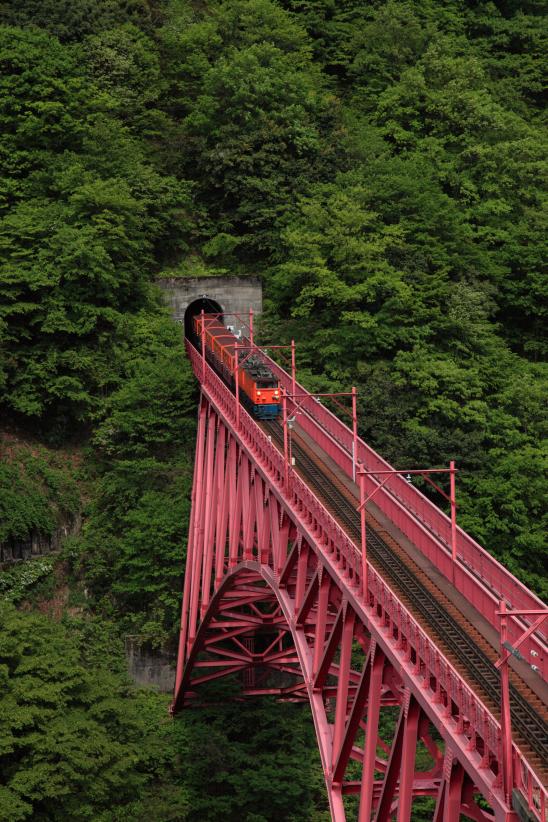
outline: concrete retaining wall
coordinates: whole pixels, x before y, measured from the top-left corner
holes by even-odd
[[[126,637],[125,647],[128,670],[131,679],[138,685],[144,687],[150,687],[164,693],[171,693],[174,687],[176,662],[175,655],[162,650],[150,649],[140,644],[137,637]]]
[[[262,284],[258,277],[235,277],[199,277],[158,279],[156,283],[164,293],[166,302],[170,307],[174,318],[179,322],[183,323],[186,310],[191,303],[206,297],[218,303],[227,318],[236,329],[240,327],[237,321],[228,315],[234,313],[247,316],[250,306],[256,314],[262,313]]]

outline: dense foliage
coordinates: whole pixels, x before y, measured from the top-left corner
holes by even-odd
[[[0,656],[2,688],[1,807],[6,819],[243,819],[297,818],[274,802],[292,800],[303,808],[300,819],[320,819],[323,811],[301,712],[280,706],[279,719],[298,743],[293,749],[254,705],[246,723],[230,709],[206,716],[213,730],[205,732],[200,715],[156,729],[165,707],[161,700],[134,694],[122,677],[120,659],[100,637],[131,632],[150,642],[169,643],[175,636],[192,468],[195,391],[176,328],[162,309],[152,283],[161,274],[260,273],[267,303],[260,333],[279,342],[297,338],[300,378],[313,389],[359,389],[361,434],[396,465],[459,463],[459,522],[528,584],[544,593],[545,395],[546,134],[541,106],[547,26],[539,0],[343,0],[211,0],[198,4],[185,0],[23,0],[0,3],[0,410],[5,428],[20,446],[3,450],[0,465],[0,539],[24,539],[36,531],[49,535],[61,520],[83,509],[84,532],[68,542],[62,560],[79,616],[63,626],[7,607]],[[51,590],[59,582],[49,561],[2,577],[0,595],[19,603],[47,576]],[[300,782],[287,779],[289,750],[307,763]],[[236,770],[217,760],[219,746],[232,745]],[[211,795],[200,793],[205,768],[210,773]],[[272,754],[254,762],[266,742]],[[64,755],[67,769],[51,768]],[[76,472],[73,449],[83,456]]]
[[[0,819],[11,822],[18,820],[102,820],[124,818],[121,814],[125,807],[129,819],[136,798],[143,793],[155,767],[149,760],[152,750],[143,749],[142,738],[148,731],[149,697],[131,690],[122,669],[122,660],[112,646],[113,633],[106,624],[83,626],[81,634],[38,615],[18,612],[11,606],[0,603],[0,717],[0,772],[2,776],[0,791]]]
[[[110,822],[151,819],[196,822],[223,819],[275,822],[281,819],[325,822],[329,819],[309,712],[300,706],[276,703],[251,705],[243,721],[240,702],[219,703],[204,712],[194,711],[175,723],[167,717],[167,701],[153,692],[140,692],[131,687],[124,672],[124,659],[114,624],[103,621],[66,618],[61,625],[41,615],[21,612],[0,600],[0,798],[0,821],[9,822],[28,820],[88,820]]]
[[[225,684],[209,691],[210,706],[198,711],[189,711],[176,733],[180,748],[188,754],[184,766],[184,780],[188,790],[189,822],[215,822],[221,818],[236,822],[243,819],[253,822],[301,822],[326,822],[330,819],[310,712],[305,704],[280,703],[273,699],[250,701],[243,712],[241,702],[230,700],[231,688]]]
[[[83,537],[71,550],[72,565],[79,575],[84,575],[88,589],[103,612],[116,617],[121,627],[159,645],[172,638],[180,609],[181,574],[188,517],[196,407],[194,379],[181,351],[179,328],[161,316],[153,318],[143,316],[136,319],[128,333],[128,351],[124,382],[106,401],[104,415],[91,440],[93,455],[87,463],[95,480],[94,495],[87,512],[87,525]]]
[[[13,438],[5,437],[0,440],[0,544],[34,534],[50,537],[60,522],[69,523],[80,509],[80,497],[77,479],[77,469],[66,452],[61,460],[58,454],[42,447],[23,445]]]

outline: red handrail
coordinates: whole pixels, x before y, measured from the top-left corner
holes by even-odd
[[[498,631],[498,624],[496,614],[501,599],[505,600],[510,610],[533,610],[543,606],[542,601],[461,528],[457,526],[457,563],[454,585]],[[451,540],[451,523],[449,517],[415,487],[411,485],[401,476],[396,475],[376,496],[374,501],[380,509],[448,579],[452,581]],[[308,393],[311,400],[307,403],[300,400],[302,412],[298,422],[352,479],[352,431],[326,407],[314,400],[314,396],[297,382],[298,394]],[[548,681],[548,639],[543,631],[539,630],[525,643],[523,655],[535,662],[539,675]],[[391,465],[360,438],[358,442],[358,458],[368,471],[392,469]],[[261,352],[285,389],[291,393],[291,376],[267,355]],[[509,642],[517,640],[529,623],[525,619],[516,617],[509,625]],[[379,484],[369,476],[366,482],[366,494]]]
[[[396,624],[407,642],[408,650],[412,648],[415,653],[415,667],[419,670],[424,667],[424,687],[431,689],[431,678],[436,682],[435,702],[440,687],[458,708],[459,715],[468,725],[468,731],[484,740],[483,767],[490,770],[495,785],[501,759],[501,726],[487,708],[440,651],[377,571],[368,565],[368,596],[361,598],[365,608],[373,606],[372,615],[380,608],[391,624]],[[296,518],[300,518],[311,531],[321,534],[326,551],[335,554],[350,585],[359,590],[361,570],[361,556],[358,548],[349,538],[320,501],[297,474],[292,475],[289,489],[284,486],[284,470],[283,457],[249,414],[241,407],[239,414],[240,425],[237,434],[277,487],[281,489]],[[232,428],[236,427],[235,397],[207,363],[203,369],[202,358],[191,344],[187,342],[187,349],[195,374],[202,383],[202,389]],[[548,801],[547,789],[540,782],[517,746],[513,744],[513,755],[517,764],[517,786],[523,794],[533,815],[543,822]]]

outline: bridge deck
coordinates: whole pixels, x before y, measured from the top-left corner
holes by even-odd
[[[372,500],[367,505],[367,510],[380,525],[383,531],[387,532],[405,551],[411,559],[430,580],[459,611],[468,622],[473,625],[495,652],[499,651],[499,634],[467,598],[462,595],[438,569],[383,513]],[[359,503],[359,488],[321,448],[295,423],[295,430],[299,441],[314,453],[316,458],[325,466],[326,475],[332,477],[338,484],[342,484],[354,500],[356,507]],[[509,664],[516,674],[539,699],[544,707],[548,707],[548,684],[532,670],[530,666],[512,656],[509,660]]]
[[[401,578],[401,573],[385,564],[380,568],[373,551],[372,564],[390,578],[390,583],[414,613],[416,618],[464,677],[481,695],[485,704],[495,716],[499,716],[498,693],[498,674],[492,665],[497,659],[498,636],[493,628],[435,567],[373,504],[368,504],[369,540],[371,544],[376,537],[409,568],[414,576],[419,579],[427,599],[434,600],[447,617],[441,621],[435,607],[417,608],[417,601]],[[295,469],[330,511],[352,539],[359,545],[359,517],[356,511],[359,500],[358,488],[320,446],[296,424],[292,432],[293,454],[296,459]],[[544,783],[548,777],[548,686],[525,665],[517,663],[511,673],[514,734],[517,743]],[[283,434],[280,424],[267,423],[262,426],[279,450],[283,450]]]
[[[333,459],[346,477],[352,477],[354,457],[369,473],[365,482],[366,495],[375,492],[375,503],[442,575],[451,580],[456,590],[480,612],[494,630],[498,632],[499,621],[498,612],[501,600],[505,602],[510,615],[507,627],[507,637],[511,645],[521,640],[522,634],[531,624],[527,617],[514,613],[521,610],[542,609],[545,605],[487,551],[456,524],[456,561],[452,559],[453,538],[450,520],[445,514],[414,486],[398,475],[392,477],[388,486],[379,486],[379,479],[371,475],[393,468],[366,443],[358,437],[357,444],[353,440],[353,432],[312,395],[269,358],[265,357],[287,393],[287,415],[298,413],[301,426]],[[534,658],[542,680],[548,683],[548,638],[542,625],[522,642],[521,652],[526,659]],[[293,403],[292,396],[296,390],[300,399],[298,404]]]

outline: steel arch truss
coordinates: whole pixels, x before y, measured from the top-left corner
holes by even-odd
[[[316,531],[313,521],[306,527],[262,468],[256,463],[216,409],[201,396],[178,664],[173,711],[201,702],[202,685],[226,677],[237,677],[242,696],[273,695],[280,699],[309,700],[333,819],[342,822],[352,813],[361,822],[410,821],[415,797],[433,797],[435,822],[457,822],[462,816],[481,822],[503,817],[481,808],[476,799],[487,791],[478,787],[428,705],[432,681],[417,687],[403,671],[411,666],[420,677],[421,663],[376,603],[370,602],[376,625],[360,603],[359,584],[351,568],[333,547],[326,551],[324,535]],[[394,656],[394,640],[402,658],[404,665]]]

